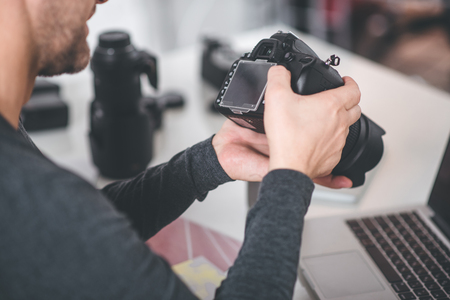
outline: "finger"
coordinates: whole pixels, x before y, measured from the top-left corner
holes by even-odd
[[[348,110],[359,104],[361,96],[361,91],[360,93],[359,87],[355,81],[350,77],[344,76],[346,77],[343,77],[344,82],[344,86],[340,88],[342,88],[345,92],[344,98],[344,107]]]
[[[354,124],[361,116],[361,107],[358,105],[355,106],[347,111],[348,116],[349,124],[350,125]]]
[[[291,84],[291,74],[285,67],[281,66],[274,66],[269,69],[268,76],[267,88],[266,89],[266,94],[269,94],[274,93],[278,91],[291,91],[292,93]],[[267,97],[265,98],[269,98],[271,97]]]
[[[348,178],[344,176],[335,176],[331,174],[325,177],[315,178],[313,181],[317,184],[330,188],[336,189],[347,188],[351,188],[353,185],[352,181]]]
[[[238,136],[240,139],[240,141],[246,143],[251,144],[255,144],[265,146],[269,145],[268,144],[267,137],[265,134],[256,132],[247,128],[242,127],[238,125],[232,121],[228,119],[224,122],[224,127],[228,128],[228,132],[233,133],[233,136],[235,140]]]

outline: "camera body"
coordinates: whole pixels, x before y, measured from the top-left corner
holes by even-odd
[[[275,65],[284,65],[291,73],[291,87],[296,94],[307,95],[342,86],[344,82],[336,70],[324,62],[303,42],[291,33],[284,33],[278,32],[269,39],[264,39],[259,42],[251,53],[246,53],[238,60],[234,62],[220,90],[215,106],[218,111],[238,124],[260,133],[265,133],[263,123],[264,103],[263,99],[268,69]],[[243,72],[243,77],[236,77],[236,72]],[[255,83],[251,82],[251,78],[255,79]],[[247,82],[241,84],[243,80]]]
[[[342,86],[344,82],[339,74],[332,66],[338,66],[341,60],[333,55],[324,63],[312,49],[292,33],[284,33],[280,31],[268,38],[261,40],[255,47],[252,52],[244,54],[240,59],[234,62],[223,83],[215,103],[215,108],[222,114],[237,124],[260,133],[265,133],[263,120],[264,108],[264,97],[268,70],[275,65],[284,65],[291,73],[291,87],[296,94],[308,95]],[[331,174],[347,176],[353,181],[353,188],[362,185],[365,180],[365,173],[377,165],[383,155],[383,143],[381,137],[386,132],[363,114],[360,119],[352,125],[343,150],[341,159]]]

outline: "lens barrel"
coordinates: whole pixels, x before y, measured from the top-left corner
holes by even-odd
[[[349,128],[349,133],[346,140],[346,143],[342,152],[341,159],[337,166],[333,169],[332,174],[345,176],[352,180],[354,188],[363,185],[365,181],[365,173],[375,167],[381,159],[384,149],[382,138],[385,132],[382,128],[363,114],[361,114],[361,118]]]
[[[90,123],[91,129],[89,136],[93,161],[103,176],[116,179],[128,178],[136,175],[146,169],[152,157],[154,125],[154,121],[145,109],[142,99],[140,76],[145,72],[156,78],[156,58],[153,64],[147,62],[152,61],[149,54],[136,50],[130,41],[130,37],[126,32],[113,31],[101,34],[91,62],[91,68],[94,74],[95,98],[91,105]],[[153,70],[149,70],[151,65],[155,66]]]

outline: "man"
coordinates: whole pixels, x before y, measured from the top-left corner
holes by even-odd
[[[209,191],[230,180],[262,180],[259,200],[248,215],[244,243],[237,259],[216,294],[216,299],[291,299],[296,278],[302,226],[313,188],[312,179],[331,187],[352,186],[348,178],[331,176],[330,172],[339,160],[349,127],[360,117],[358,86],[349,78],[345,78],[345,87],[305,97],[294,94],[290,88],[290,73],[281,66],[270,69],[266,97],[265,125],[268,137],[226,122],[217,135],[178,154],[167,163],[150,169],[131,180],[112,184],[99,191],[73,174],[61,169],[44,157],[29,139],[19,121],[20,109],[29,99],[36,76],[78,72],[88,65],[89,50],[85,40],[88,33],[86,22],[94,13],[96,5],[107,1],[93,0],[0,0],[0,294],[0,299],[196,299],[171,270],[167,263],[149,250],[143,242],[175,219],[196,199],[203,200]]]

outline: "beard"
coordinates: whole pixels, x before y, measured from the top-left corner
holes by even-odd
[[[38,62],[39,69],[38,76],[53,76],[66,73],[73,74],[81,71],[88,65],[90,57],[90,50],[86,40],[85,21],[75,14],[61,14],[61,5],[56,1],[49,1],[47,7],[42,10],[41,21],[36,33],[39,57]],[[59,18],[54,16],[62,16],[61,15],[72,16]]]

